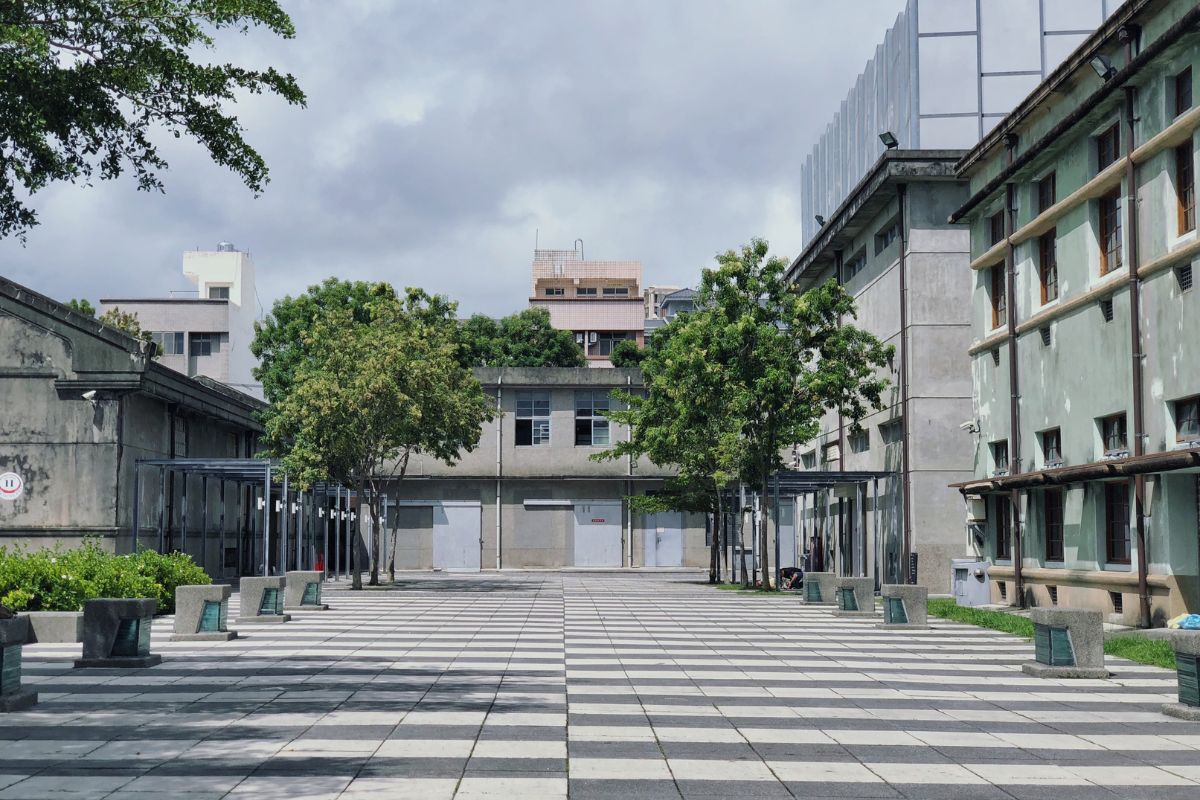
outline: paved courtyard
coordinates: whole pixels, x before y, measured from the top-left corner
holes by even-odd
[[[170,644],[170,620],[156,622],[153,646],[166,657],[162,666],[130,672],[70,669],[77,646],[37,645],[26,649],[26,677],[43,695],[36,711],[0,716],[0,798],[161,798],[210,799],[554,798],[803,797],[936,798],[1200,798],[1200,725],[1163,717],[1157,708],[1173,696],[1174,676],[1163,670],[1110,660],[1116,677],[1105,681],[1045,681],[1024,676],[1019,668],[1031,645],[1006,635],[937,621],[931,632],[887,632],[798,604],[794,597],[742,596],[705,587],[695,575],[528,574],[406,577],[398,588],[350,594],[332,586],[325,593],[334,610],[301,614],[284,626],[243,626],[244,637],[227,644]]]

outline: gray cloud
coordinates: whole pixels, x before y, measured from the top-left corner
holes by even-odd
[[[256,199],[234,177],[207,162],[199,147],[165,140],[167,194],[138,194],[129,181],[46,190],[36,200],[43,221],[25,245],[0,241],[0,273],[57,298],[155,294],[181,287],[180,251],[228,239],[254,253],[263,305],[331,274],[420,286],[459,299],[463,312],[505,313],[524,306],[535,229],[543,246],[569,247],[580,236],[591,257],[642,259],[647,282],[690,284],[715,253],[761,234],[787,255],[799,248],[798,171],[803,158],[902,5],[904,0],[701,2],[683,0],[570,2],[309,2],[289,3],[299,34],[292,42],[222,37],[216,59],[274,65],[295,74],[310,97],[307,110],[290,109],[272,98],[248,97],[235,110],[272,168],[272,184]]]

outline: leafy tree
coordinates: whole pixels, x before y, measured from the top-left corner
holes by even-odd
[[[479,314],[473,315],[461,324],[464,358],[470,366],[508,367],[583,367],[587,363],[571,331],[556,329],[551,326],[549,312],[543,308],[530,308],[498,320]]]
[[[638,368],[645,358],[645,350],[639,346],[635,340],[626,339],[616,343],[611,351],[610,360],[614,367],[623,368]]]
[[[96,313],[95,309],[87,299],[71,299],[67,304],[70,308],[78,313],[88,316],[94,317]]]
[[[840,411],[855,427],[870,407],[881,408],[881,396],[889,381],[880,374],[894,350],[868,333],[842,321],[855,315],[853,299],[833,280],[800,295],[783,279],[788,263],[778,256],[767,259],[768,242],[757,238],[739,250],[718,255],[718,268],[704,270],[697,306],[705,311],[699,316],[713,329],[707,334],[712,346],[705,355],[719,365],[732,395],[729,401],[740,418],[740,477],[760,489],[765,503],[770,475],[785,466],[781,449],[794,443],[807,441],[819,434],[821,417],[827,409]],[[770,573],[767,545],[767,514],[761,514],[759,539],[764,587],[768,585]]]
[[[378,583],[382,535],[379,482],[390,468],[389,478],[402,480],[412,455],[425,453],[450,465],[479,443],[482,423],[495,415],[477,379],[462,362],[453,302],[411,288],[400,298],[387,283],[371,286],[365,307],[366,321],[359,321],[351,304],[326,308],[300,334],[302,355],[289,376],[286,389],[266,414],[266,437],[270,455],[279,456],[300,487],[326,479],[355,487],[370,509],[375,546],[370,578],[372,586]],[[349,552],[354,588],[362,588],[355,547]]]
[[[263,27],[284,39],[294,37],[293,23],[274,0],[9,0],[0,4],[0,219],[0,236],[23,235],[38,222],[36,212],[27,205],[27,197],[57,181],[88,183],[96,174],[104,181],[132,170],[141,190],[164,190],[158,173],[168,167],[152,137],[161,128],[179,138],[185,134],[202,144],[213,161],[234,171],[255,194],[268,183],[268,169],[262,157],[245,141],[239,120],[224,109],[240,92],[277,94],[290,104],[304,105],[305,97],[292,76],[271,69],[257,70],[196,60],[203,50],[213,50],[216,32],[228,28],[245,34],[251,27]]]
[[[151,332],[142,330],[138,315],[134,312],[124,312],[118,307],[114,306],[99,316],[99,321],[104,324],[116,328],[133,337],[147,342],[151,340]]]

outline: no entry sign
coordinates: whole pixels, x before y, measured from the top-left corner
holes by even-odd
[[[0,501],[13,501],[19,498],[23,494],[24,482],[22,478],[19,474],[12,472],[7,472],[0,475]]]

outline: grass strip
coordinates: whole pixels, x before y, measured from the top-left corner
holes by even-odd
[[[1127,635],[1108,639],[1105,643],[1104,650],[1106,654],[1149,665],[1157,666],[1172,670],[1176,669],[1176,662],[1173,645],[1169,640],[1157,639],[1149,639],[1135,635]]]

